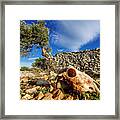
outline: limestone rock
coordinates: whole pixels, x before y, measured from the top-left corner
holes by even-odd
[[[50,93],[46,93],[44,98],[41,100],[55,100],[51,97],[54,96]]]
[[[34,97],[28,94],[27,94],[21,98],[24,100],[29,100],[33,98]]]
[[[39,93],[38,96],[38,100],[41,100],[44,96],[44,94],[43,93]]]
[[[41,86],[49,86],[49,82],[45,80],[44,80],[40,79],[42,80],[37,80],[36,85]]]
[[[35,88],[31,88],[33,89],[28,89],[27,88],[26,93],[31,94],[38,92],[37,91],[37,89]]]

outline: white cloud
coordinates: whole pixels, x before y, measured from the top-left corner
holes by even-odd
[[[40,57],[36,57],[32,58],[28,58],[28,60],[34,60],[39,58]]]
[[[62,49],[57,49],[58,52],[62,52],[64,50]]]
[[[21,62],[20,65],[20,67],[26,66],[27,67],[31,67],[31,64],[33,63],[26,61],[25,62]]]
[[[61,21],[61,30],[62,28],[61,32],[58,32],[56,38],[54,39],[54,43],[56,46],[60,46],[61,47],[73,50],[78,51],[80,47],[90,42],[91,41],[93,41],[96,36],[100,33],[100,25],[98,20],[88,20],[90,21],[86,20],[87,21],[83,20],[78,20],[80,21]]]

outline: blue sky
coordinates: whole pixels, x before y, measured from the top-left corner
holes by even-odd
[[[91,49],[100,48],[100,21],[98,20],[45,20],[46,26],[47,27],[49,28],[49,42],[50,46],[52,49],[52,54],[55,55],[56,53],[63,52],[77,52],[81,50]],[[26,57],[21,57],[20,60],[20,65],[23,66],[29,66],[29,68],[36,58],[42,57],[41,54],[41,49],[36,49],[35,51],[35,47],[34,47],[31,53]],[[37,21],[35,20],[26,20],[24,21],[28,24],[31,24],[32,22],[37,23]]]

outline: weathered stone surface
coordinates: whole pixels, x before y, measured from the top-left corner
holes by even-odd
[[[54,89],[52,85],[50,85],[50,91],[51,93]]]
[[[27,94],[21,98],[24,100],[29,100],[33,98],[34,97],[28,94]]]
[[[21,82],[28,82],[29,78],[30,77],[22,77],[21,80]]]
[[[37,89],[35,88],[31,88],[33,89],[28,89],[27,88],[26,93],[31,94],[33,94],[37,92]]]
[[[54,100],[62,100],[64,97],[64,93],[59,89],[57,89],[57,90],[53,92],[53,96]]]
[[[54,96],[50,93],[46,93],[44,98],[41,100],[55,100],[51,97]]]
[[[41,100],[44,96],[44,94],[42,92],[38,94],[38,100]]]
[[[28,71],[21,71],[20,74],[20,78],[29,77],[34,77],[35,75],[35,74]]]
[[[65,99],[67,100],[73,100],[74,99],[73,96],[69,96],[69,97]]]
[[[49,86],[49,82],[45,80],[38,80],[36,83],[36,85],[43,86]]]

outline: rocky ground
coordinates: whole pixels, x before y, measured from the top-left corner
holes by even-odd
[[[78,99],[85,100],[99,100],[100,98],[100,94],[96,92],[91,93],[89,92],[85,92],[79,95],[73,91],[69,92],[67,92],[67,89],[69,89],[70,91],[69,86],[62,85],[62,87],[60,81],[59,83],[59,78],[61,74],[57,74],[52,71],[49,74],[47,71],[43,71],[37,68],[35,68],[29,71],[21,71],[20,82],[20,98],[23,100],[80,100]],[[98,78],[96,81],[96,85],[97,85],[99,89],[100,86],[100,82]]]
[[[71,65],[73,66],[78,70],[85,73],[91,77],[92,78],[93,78],[95,83],[99,90],[100,88],[100,49],[96,49],[94,50],[87,50],[78,52],[62,53],[57,54],[54,56],[54,60],[55,60],[57,64],[53,64],[57,71],[57,72],[53,70],[49,69],[43,70],[39,65],[39,68],[32,68],[28,70],[24,71],[20,71],[20,98],[23,100],[98,100],[100,99],[100,95],[98,92],[94,92],[90,93],[89,91],[80,93],[79,94],[73,90],[71,90],[70,86],[65,84],[61,84],[59,80],[60,78],[60,76],[63,72],[64,71],[58,72],[58,68],[62,70],[62,69],[68,67],[66,66]],[[44,64],[43,67],[45,66]]]

